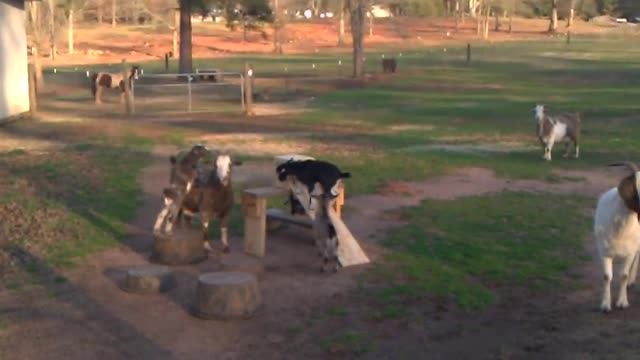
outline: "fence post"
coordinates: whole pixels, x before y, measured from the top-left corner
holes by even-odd
[[[127,68],[126,59],[122,59],[122,71],[124,88],[125,106],[125,110],[127,115],[132,115],[133,113],[131,94],[130,87],[130,72]]]
[[[255,115],[253,108],[253,79],[254,73],[251,65],[247,62],[245,62],[245,69],[244,73],[245,77],[245,84],[244,88],[245,92],[245,115],[250,116]]]
[[[242,74],[240,74],[240,83],[241,101],[241,108],[244,113],[245,110],[245,76]]]
[[[187,74],[188,84],[188,112],[191,112],[192,110],[192,98],[191,79],[191,74],[189,74],[188,76]]]
[[[166,51],[164,59],[165,61],[165,72],[167,72],[168,74],[169,66],[169,53],[167,52]]]
[[[471,47],[470,43],[467,44],[466,53],[466,62],[469,63],[470,63],[471,59]]]
[[[37,93],[36,89],[35,68],[35,64],[28,64],[28,72],[29,94],[29,111],[31,116],[35,116],[37,113]]]

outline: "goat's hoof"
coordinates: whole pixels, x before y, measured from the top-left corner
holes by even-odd
[[[224,246],[222,252],[226,254],[230,253],[230,248],[228,246]]]
[[[635,287],[635,283],[631,283],[627,284],[627,289],[630,289]]]
[[[610,304],[602,304],[600,307],[600,311],[603,313],[609,313],[611,311],[611,307]]]
[[[622,310],[627,308],[629,307],[629,303],[626,301],[623,302],[619,301],[616,304],[616,306],[617,308]]]
[[[203,244],[205,251],[211,252],[212,250],[212,249],[208,241],[205,241]]]

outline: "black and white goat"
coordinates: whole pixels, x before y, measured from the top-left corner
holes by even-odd
[[[551,151],[555,142],[565,141],[565,152],[564,157],[568,157],[569,147],[569,142],[573,142],[575,150],[575,158],[579,158],[579,147],[581,128],[581,118],[579,113],[564,113],[552,116],[545,114],[543,105],[538,104],[533,110],[535,118],[537,122],[537,135],[543,147],[544,151],[543,160],[552,161]]]
[[[198,174],[192,186],[182,199],[173,187],[164,189],[165,203],[177,209],[178,216],[175,221],[179,221],[181,216],[185,215],[190,217],[199,214],[203,239],[206,248],[210,250],[209,239],[209,222],[215,215],[220,221],[222,250],[225,254],[230,252],[228,241],[228,223],[234,203],[234,197],[232,185],[232,167],[243,163],[238,161],[232,161],[229,155],[217,155],[215,168],[197,167]],[[191,223],[186,220],[187,225]]]
[[[629,306],[627,295],[627,287],[634,283],[637,275],[638,255],[640,248],[640,199],[637,192],[640,187],[640,170],[636,164],[629,162],[613,164],[609,166],[625,166],[631,173],[620,181],[617,187],[611,188],[599,197],[595,213],[594,226],[594,234],[596,245],[602,265],[604,277],[602,298],[600,308],[604,312],[611,311],[611,295],[610,290],[613,273],[613,259],[623,259],[623,264],[620,275],[619,293],[616,306],[623,309]]]
[[[331,269],[336,273],[341,266],[338,256],[339,244],[339,240],[335,229],[328,214],[329,210],[334,206],[335,198],[322,194],[313,196],[317,199],[319,205],[316,210],[313,226],[313,230],[315,242],[323,262],[321,269],[324,272],[329,271]]]

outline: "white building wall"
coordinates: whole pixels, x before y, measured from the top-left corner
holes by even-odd
[[[20,114],[29,111],[28,67],[25,22],[25,4],[23,0],[0,0],[0,119]]]

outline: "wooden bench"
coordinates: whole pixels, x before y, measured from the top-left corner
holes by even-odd
[[[267,219],[296,225],[307,228],[312,228],[312,220],[308,218],[290,215],[288,212],[280,209],[267,209],[267,199],[280,196],[288,196],[290,189],[283,187],[262,187],[260,188],[247,189],[243,191],[242,196],[241,203],[244,220],[244,251],[249,254],[259,257],[264,257],[265,253],[267,226]],[[344,204],[344,186],[343,182],[339,188],[339,195],[335,202],[335,209],[338,216],[341,216],[341,209]]]

